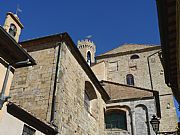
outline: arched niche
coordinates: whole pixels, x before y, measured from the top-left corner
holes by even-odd
[[[95,90],[93,86],[89,81],[85,81],[85,92],[89,98],[89,100],[97,99],[97,95]]]
[[[85,85],[84,96],[84,106],[85,108],[93,117],[97,118],[98,116],[98,108],[97,95],[95,90],[93,86],[89,81],[85,81]]]
[[[136,130],[136,134],[145,134],[150,135],[150,127],[149,120],[148,109],[146,105],[142,104],[139,104],[135,106],[135,125],[136,129],[134,130]],[[144,130],[141,130],[142,129]]]

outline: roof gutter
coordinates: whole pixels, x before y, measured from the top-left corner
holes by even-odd
[[[2,27],[1,25],[0,28],[0,32],[8,44],[9,46],[14,47],[15,50],[16,48],[17,53],[19,53],[23,54],[24,60],[30,59],[29,60],[28,64],[35,65],[36,63],[34,59],[24,50],[25,49],[21,47],[14,39],[14,38],[11,37]],[[17,61],[16,63],[11,63],[13,67],[14,66],[16,68],[18,68],[26,66],[27,65],[20,64],[19,65]]]

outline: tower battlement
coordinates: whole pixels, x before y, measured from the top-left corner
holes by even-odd
[[[95,46],[94,42],[88,39],[83,39],[85,40],[78,40],[78,49],[85,48],[90,48],[88,49],[93,48],[93,50],[95,50]]]
[[[78,45],[77,46],[79,50],[85,59],[88,63],[90,65],[95,62],[95,58],[93,57],[95,57],[96,47],[94,43],[94,42],[89,39],[83,39],[85,40],[80,40],[78,41]]]

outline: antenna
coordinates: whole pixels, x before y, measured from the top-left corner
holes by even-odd
[[[19,4],[17,4],[16,15],[18,15],[18,11],[20,13],[21,11],[22,13],[22,11],[19,6]]]

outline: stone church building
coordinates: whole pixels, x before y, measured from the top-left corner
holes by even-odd
[[[67,33],[58,34],[24,41],[19,43],[32,57],[36,61],[36,65],[22,68],[16,70],[14,76],[10,92],[11,102],[15,103],[23,108],[39,119],[48,123],[55,127],[59,135],[155,135],[150,122],[153,115],[160,117],[160,132],[171,131],[176,131],[177,120],[173,100],[173,96],[171,90],[165,84],[162,64],[159,46],[130,44],[124,45],[95,57],[96,48],[95,44],[87,38],[78,42],[77,47]],[[18,24],[14,24],[13,17],[7,19],[6,27],[12,25],[18,28]],[[20,28],[16,31],[20,36]],[[16,41],[18,41],[18,37],[15,37]]]
[[[151,128],[149,125],[150,116],[154,113],[160,118],[160,132],[176,131],[177,121],[176,111],[174,106],[173,95],[171,89],[165,84],[163,67],[162,65],[161,50],[160,46],[154,45],[130,44],[126,44],[119,47],[98,56],[96,56],[96,62],[92,61],[91,68],[112,100],[106,102],[107,112],[107,116],[110,111],[110,115],[117,114],[117,110],[125,111],[126,115],[129,114],[130,119],[129,126],[131,130],[126,130],[133,134],[151,134]],[[87,49],[89,44],[95,47],[91,41],[87,40],[83,41],[78,41],[78,47],[80,51],[88,63],[88,53],[95,57],[94,50],[90,49]],[[111,128],[107,125],[106,128],[112,132],[115,128]],[[125,129],[128,129],[128,116],[127,121]],[[108,121],[109,122],[105,124],[109,124],[114,125],[113,123]],[[88,52],[86,56],[84,52]],[[81,44],[85,45],[83,48]],[[108,108],[112,108],[110,110]]]

